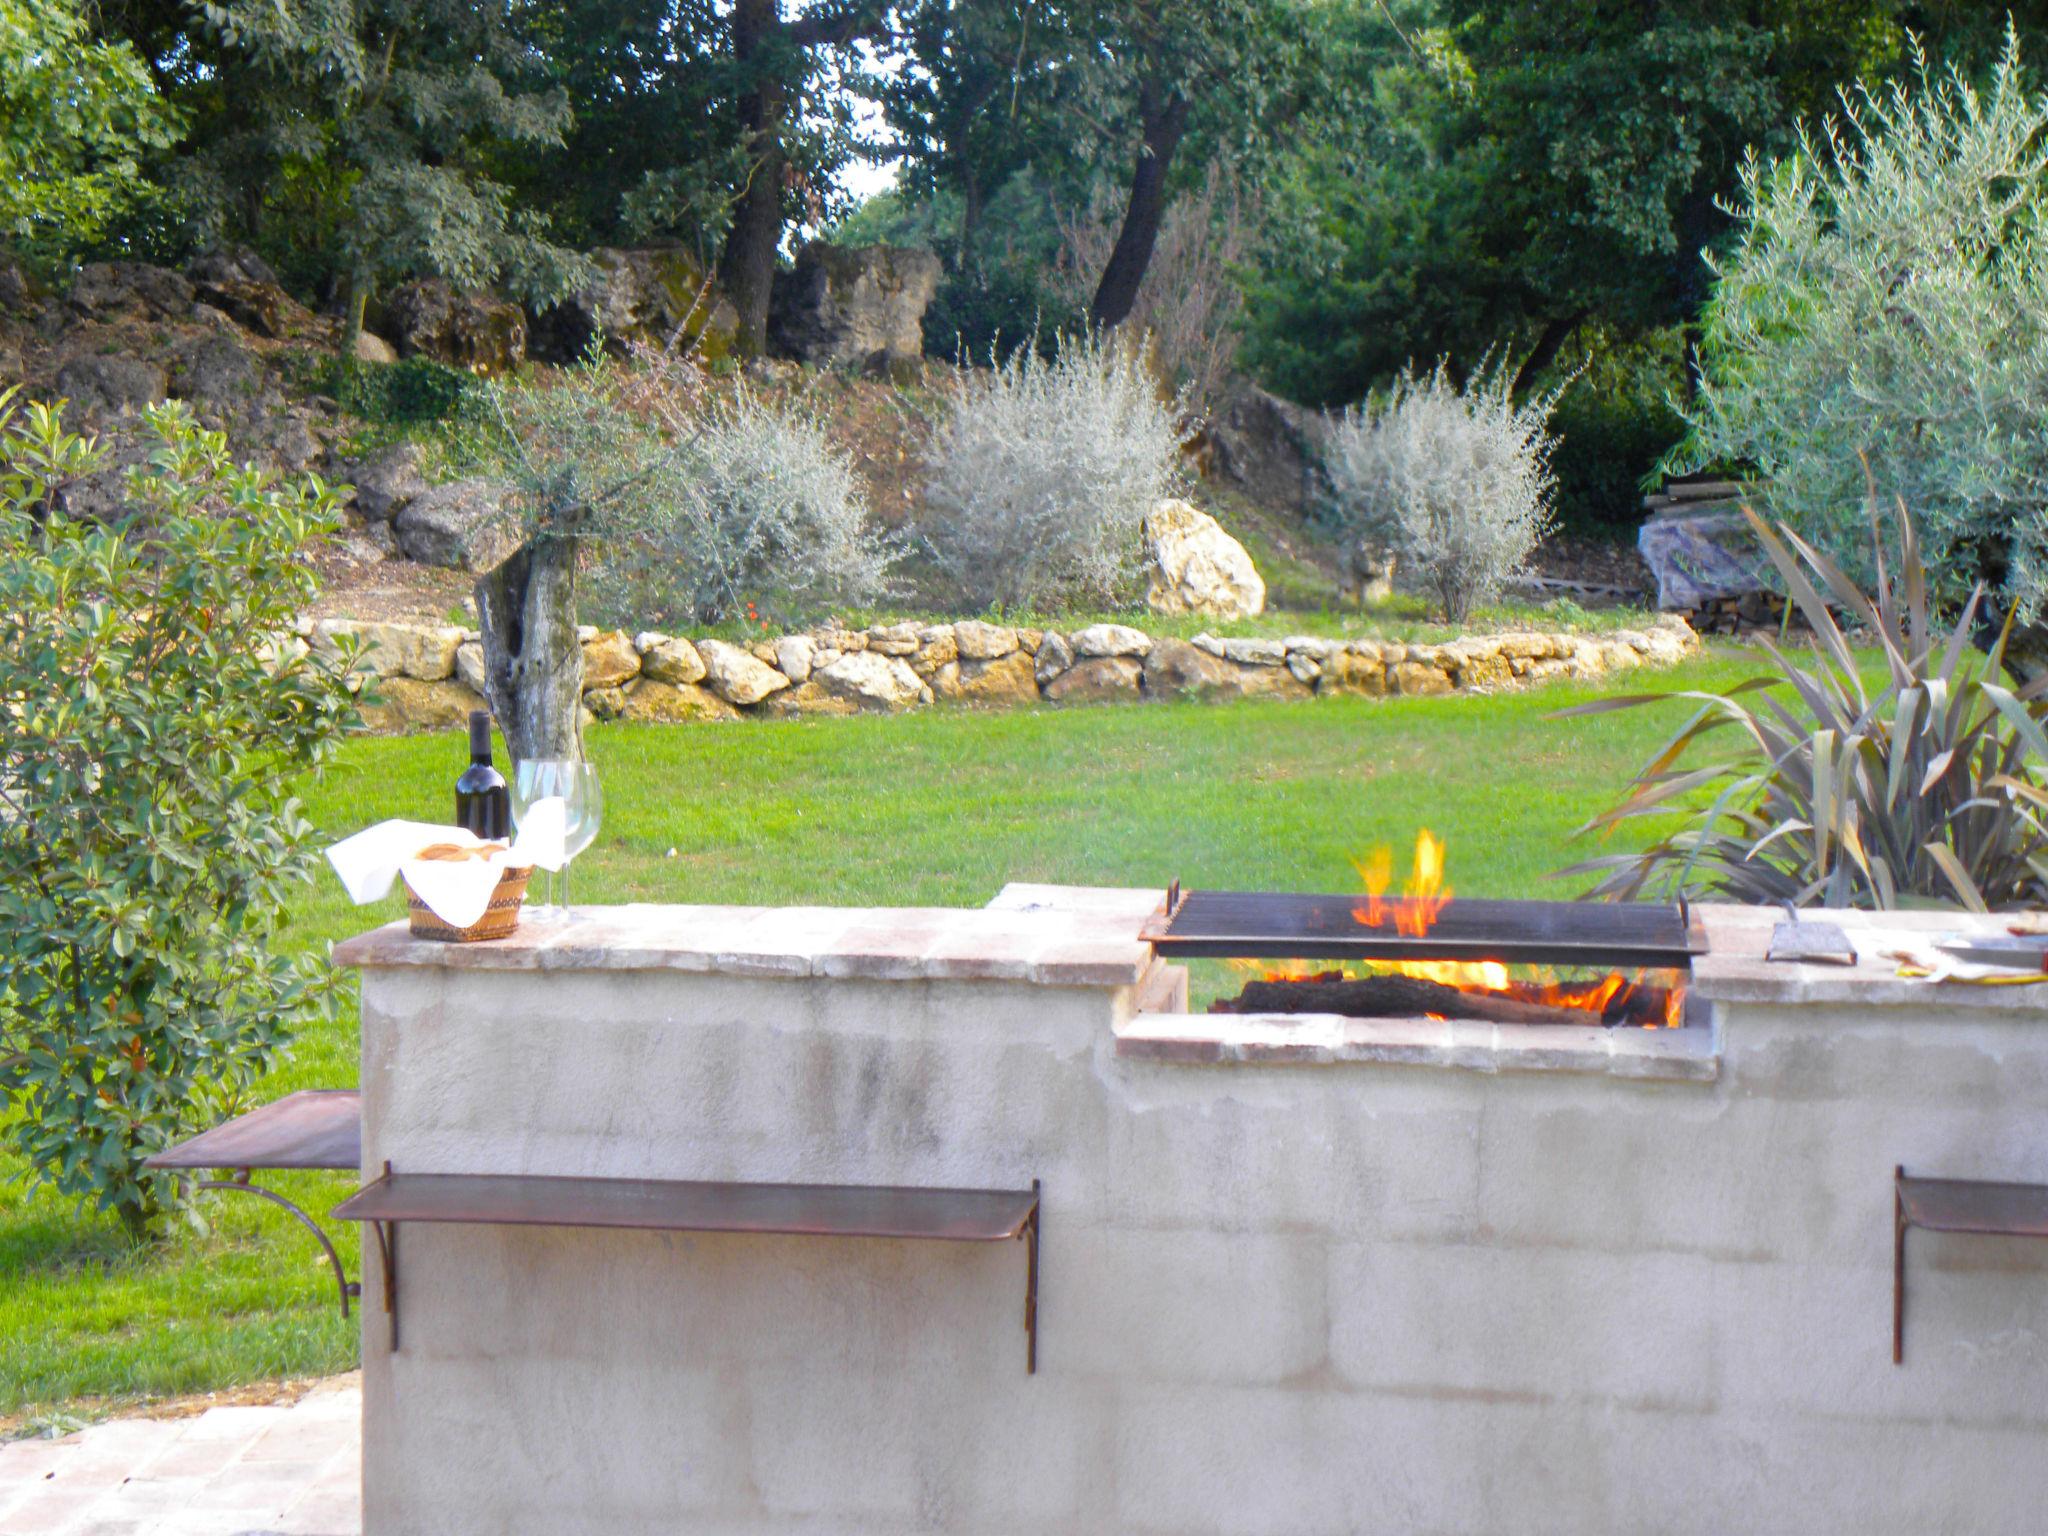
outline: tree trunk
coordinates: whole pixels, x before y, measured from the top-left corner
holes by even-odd
[[[1100,330],[1112,329],[1130,316],[1154,249],[1166,206],[1166,183],[1172,160],[1186,128],[1191,103],[1176,88],[1162,103],[1159,90],[1149,81],[1140,94],[1142,140],[1123,222],[1091,306],[1091,323]]]
[[[742,73],[754,72],[740,100],[740,118],[747,137],[749,180],[738,199],[719,267],[720,284],[739,315],[735,346],[745,355],[759,356],[764,350],[776,256],[783,230],[783,186],[786,164],[779,137],[786,96],[783,84],[766,73],[783,28],[779,0],[738,0],[731,17],[734,55]]]
[[[580,759],[583,658],[578,636],[574,577],[582,540],[573,535],[535,535],[499,566],[479,578],[474,590],[479,612],[487,695],[513,761],[536,759]]]
[[[1586,317],[1585,311],[1581,310],[1567,315],[1554,317],[1547,322],[1534,347],[1518,368],[1511,385],[1510,394],[1518,400],[1533,382],[1555,359],[1565,342]]]
[[[358,341],[363,331],[369,284],[367,277],[359,268],[351,268],[344,305],[344,318],[339,344],[339,355],[346,363],[355,357]]]

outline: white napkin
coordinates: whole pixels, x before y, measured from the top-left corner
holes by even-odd
[[[506,868],[561,868],[565,837],[565,805],[560,799],[538,801],[526,814],[513,845],[484,859],[424,860],[414,857],[421,849],[439,842],[474,848],[483,841],[464,828],[394,819],[379,823],[330,847],[326,854],[353,902],[358,905],[382,899],[400,875],[435,915],[453,927],[466,928],[482,917]]]

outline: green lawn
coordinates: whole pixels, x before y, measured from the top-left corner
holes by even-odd
[[[590,743],[608,795],[604,834],[577,865],[577,901],[983,904],[1007,880],[1161,886],[1177,875],[1192,885],[1353,890],[1352,856],[1380,842],[1407,849],[1421,825],[1447,835],[1452,888],[1473,895],[1565,893],[1537,879],[1577,855],[1567,836],[1677,724],[1679,706],[1566,722],[1544,717],[1590,691],[1562,686],[1505,697],[1162,705],[986,714],[953,713],[678,728],[599,727]],[[356,1350],[313,1242],[284,1215],[249,1197],[215,1196],[204,1205],[205,1231],[179,1226],[153,1247],[129,1250],[116,1225],[19,1183],[21,1163],[0,1152],[0,1434],[127,1400],[349,1368]],[[461,755],[452,737],[356,741],[308,799],[315,822],[338,836],[388,816],[441,817]],[[353,1015],[308,1033],[256,1097],[356,1082],[355,1021]],[[400,914],[397,897],[375,910],[350,909],[329,877],[298,903],[286,941],[317,946]],[[1632,688],[1725,685],[1755,668],[1739,655],[1624,680]],[[347,1190],[341,1175],[280,1176],[275,1184],[321,1214]],[[337,1232],[354,1274],[354,1232]]]

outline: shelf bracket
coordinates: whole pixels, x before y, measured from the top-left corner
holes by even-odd
[[[337,1284],[341,1314],[344,1319],[349,1318],[351,1298],[360,1296],[360,1283],[348,1280],[341,1257],[330,1238],[312,1217],[294,1202],[279,1193],[251,1182],[252,1169],[245,1167],[234,1170],[233,1177],[194,1181],[194,1188],[209,1191],[236,1191],[257,1196],[281,1207],[305,1227],[320,1245]]]
[[[1027,1247],[1027,1279],[1024,1309],[1024,1326],[1027,1336],[1027,1375],[1035,1375],[1038,1331],[1038,1288],[1040,1232],[1040,1181],[1034,1177],[1032,1184],[1034,1199],[1030,1214],[1020,1234]]]

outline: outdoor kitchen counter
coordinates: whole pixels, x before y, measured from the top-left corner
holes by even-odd
[[[1092,907],[872,908],[631,905],[580,909],[566,922],[523,921],[507,939],[463,945],[415,938],[402,920],[344,941],[333,951],[336,964],[364,968],[410,967],[543,971],[660,971],[787,979],[1017,981],[1048,986],[1115,987],[1136,984],[1154,963],[1150,948],[1134,936],[1144,913],[1122,911],[1112,902]],[[1131,908],[1136,893],[1106,893]]]
[[[1782,909],[1713,905],[1698,908],[1709,946],[1693,967],[1693,996],[1713,1003],[1844,1004],[2036,1013],[2048,1009],[2048,985],[1980,985],[1900,977],[1899,962],[1884,953],[1904,947],[1930,949],[1935,940],[1965,936],[2006,936],[2014,914],[1976,915],[1951,911],[1861,911],[1804,909],[1803,917],[1837,924],[1845,931],[1858,957],[1855,966],[1772,962],[1766,958],[1773,928],[1786,919]]]

